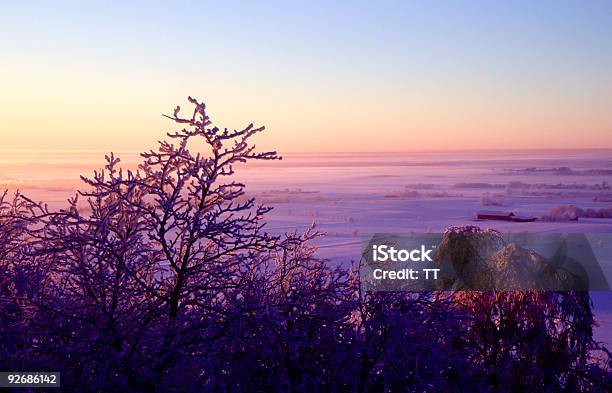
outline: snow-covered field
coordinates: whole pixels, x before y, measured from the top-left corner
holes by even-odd
[[[334,263],[345,263],[360,256],[363,237],[378,232],[439,232],[451,225],[477,225],[507,232],[555,232],[612,233],[612,218],[580,218],[576,221],[539,221],[528,223],[473,221],[474,214],[480,210],[500,210],[541,217],[547,215],[552,207],[570,205],[599,212],[612,206],[612,151],[592,150],[588,151],[557,151],[422,153],[304,154],[287,154],[282,161],[257,163],[238,169],[238,178],[246,183],[248,192],[256,196],[259,201],[275,207],[268,217],[268,230],[277,233],[304,228],[315,221],[318,229],[328,234],[318,242],[320,254]],[[79,185],[78,174],[89,174],[103,164],[104,152],[0,151],[0,188],[19,188],[35,199],[47,201],[53,208],[62,205],[66,197]],[[596,334],[599,339],[612,343],[612,292],[592,293],[600,326]],[[608,279],[612,283],[612,244],[604,240],[594,241],[594,251]],[[128,167],[133,167],[138,157],[132,153],[118,153]]]

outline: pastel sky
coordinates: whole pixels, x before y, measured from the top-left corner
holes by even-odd
[[[240,127],[252,121],[269,129],[258,140],[259,146],[286,151],[391,151],[520,148],[612,148],[612,1],[489,1],[353,2],[262,2],[258,1],[240,2],[7,2],[0,5],[0,148],[20,149],[24,148],[144,150],[173,127],[162,115],[191,95],[206,100],[213,120],[220,126]]]

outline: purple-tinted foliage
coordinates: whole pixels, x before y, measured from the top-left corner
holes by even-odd
[[[142,154],[142,162],[137,171],[122,170],[119,159],[110,153],[105,168],[84,180],[84,187],[63,210],[54,211],[19,194],[0,198],[0,369],[15,371],[42,370],[62,372],[63,392],[260,392],[536,391],[607,391],[611,382],[609,353],[592,340],[593,317],[587,293],[458,292],[410,293],[361,293],[358,273],[353,266],[332,268],[318,256],[310,241],[319,234],[314,230],[277,237],[264,232],[264,215],[270,210],[245,195],[244,185],[231,179],[236,165],[253,160],[279,159],[275,152],[258,153],[248,139],[264,129],[251,125],[235,132],[213,126],[202,103],[190,98],[194,112],[183,118],[178,107],[169,118],[185,127],[160,143],[157,149]],[[477,227],[452,227],[446,235],[477,234],[494,235]],[[206,146],[194,153],[193,142]]]

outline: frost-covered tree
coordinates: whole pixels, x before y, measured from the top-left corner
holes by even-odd
[[[249,139],[264,128],[250,125],[240,131],[214,127],[202,102],[189,98],[192,110],[185,118],[178,107],[169,118],[183,128],[143,155],[138,170],[126,170],[114,154],[107,155],[105,168],[84,179],[83,187],[62,210],[54,211],[21,195],[0,195],[0,370],[15,371],[41,370],[62,372],[62,390],[80,392],[336,392],[509,391],[609,391],[611,384],[609,353],[592,339],[593,318],[587,293],[480,292],[362,293],[358,274],[351,265],[332,267],[318,256],[312,242],[319,234],[313,229],[273,237],[264,230],[265,214],[270,210],[247,195],[245,185],[233,179],[234,170],[252,160],[278,160],[276,152],[257,152]]]

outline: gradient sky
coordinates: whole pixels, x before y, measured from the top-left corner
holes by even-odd
[[[0,148],[34,148],[144,150],[173,126],[162,116],[190,95],[206,100],[212,119],[220,126],[240,127],[252,121],[269,129],[258,140],[260,146],[285,151],[391,151],[508,148],[612,148],[612,1],[413,2],[271,2],[89,2],[20,2],[0,4]]]

